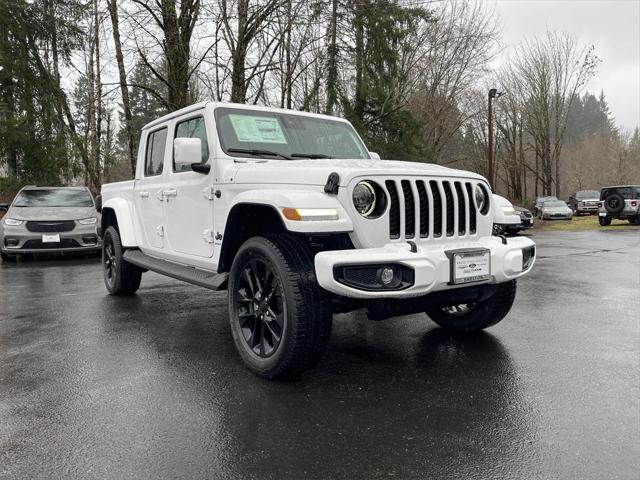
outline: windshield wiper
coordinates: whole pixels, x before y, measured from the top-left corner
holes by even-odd
[[[317,153],[293,153],[292,152],[291,157],[296,158],[301,158],[320,159],[332,159],[333,157],[328,155]]]
[[[254,149],[250,149],[230,148],[227,152],[234,153],[241,153],[253,155],[258,156],[275,156],[283,158],[287,160],[291,160],[290,157],[280,153],[266,150]]]

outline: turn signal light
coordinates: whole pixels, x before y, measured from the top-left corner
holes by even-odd
[[[330,209],[316,208],[284,208],[282,211],[285,218],[294,221],[334,221],[339,219],[338,214],[336,209],[328,208]]]
[[[603,205],[603,202],[599,201],[597,204],[600,209]]]
[[[637,205],[637,201],[633,200],[630,203],[630,204],[632,207],[636,207]]]

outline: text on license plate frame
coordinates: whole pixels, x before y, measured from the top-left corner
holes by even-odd
[[[42,243],[60,243],[60,234],[43,234],[42,237]]]
[[[491,253],[489,249],[464,249],[460,250],[446,252],[450,260],[450,284],[456,285],[483,282],[491,279]]]

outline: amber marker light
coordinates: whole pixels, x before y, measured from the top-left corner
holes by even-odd
[[[282,210],[285,218],[294,221],[334,221],[339,219],[337,210],[329,208],[330,209],[322,208],[285,208]]]

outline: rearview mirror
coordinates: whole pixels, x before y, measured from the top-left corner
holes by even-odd
[[[99,195],[95,197],[95,206],[96,210],[100,213],[102,209],[102,199],[101,195]]]
[[[202,160],[202,144],[200,138],[176,138],[174,141],[174,165],[175,171],[181,172],[179,171],[191,170],[191,164],[200,164]]]
[[[376,160],[380,160],[381,158],[379,154],[375,152],[369,152],[370,158]]]
[[[0,211],[2,211],[7,212],[8,210],[8,205],[6,204],[0,204]]]

